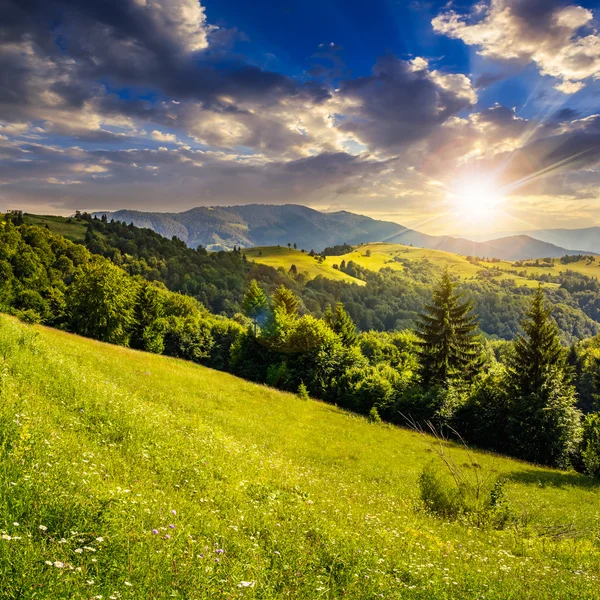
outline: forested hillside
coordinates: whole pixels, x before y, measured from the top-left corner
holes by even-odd
[[[241,310],[241,302],[250,279],[256,279],[270,293],[282,284],[294,291],[301,301],[300,310],[322,317],[329,305],[342,301],[360,330],[392,330],[412,327],[430,292],[431,283],[440,277],[446,262],[417,257],[374,271],[363,266],[364,262],[354,261],[343,264],[339,258],[322,260],[320,255],[298,254],[315,265],[315,272],[325,276],[314,278],[302,268],[302,263],[281,262],[277,268],[262,264],[258,251],[207,252],[203,247],[193,250],[178,239],[167,239],[150,230],[82,215],[88,231],[83,242],[91,252],[105,256],[131,274],[164,283],[169,289],[193,296],[207,307],[211,312],[231,317]],[[529,298],[535,289],[536,282],[527,278],[495,277],[492,270],[491,277],[461,278],[460,285],[481,308],[481,329],[487,335],[509,340],[516,335]],[[555,307],[555,315],[564,342],[570,343],[600,333],[600,301],[593,291],[572,286],[573,277],[565,272],[565,285],[553,284],[548,289],[549,298]],[[590,277],[583,276],[578,279],[588,288],[599,284]],[[347,280],[330,279],[331,271],[343,275]],[[483,271],[481,267],[473,266],[473,273]],[[272,251],[277,254],[283,249],[274,247]],[[327,269],[323,267],[323,262],[331,263]],[[452,254],[440,253],[447,257],[456,257]],[[357,280],[357,286],[347,283]]]
[[[515,342],[492,342],[479,335],[479,313],[486,309],[458,288],[447,270],[438,277],[417,265],[410,276],[404,271],[387,274],[402,278],[391,289],[383,273],[364,272],[365,277],[376,277],[363,287],[337,283],[320,278],[307,282],[304,305],[329,297],[335,300],[318,316],[302,310],[302,300],[294,291],[301,283],[286,273],[249,264],[238,251],[221,255],[189,250],[179,242],[161,241],[164,247],[159,253],[140,240],[157,235],[124,225],[89,221],[86,237],[88,245],[100,244],[112,261],[45,229],[16,223],[9,217],[3,224],[0,236],[1,309],[29,323],[41,322],[99,340],[191,360],[305,396],[310,395],[371,417],[399,424],[431,422],[458,430],[471,443],[540,463],[566,467],[571,465],[591,473],[597,472],[599,423],[594,412],[600,391],[600,337],[582,341],[568,351],[560,342],[559,329],[548,307],[545,291],[523,288],[524,315]],[[353,302],[338,302],[331,290],[349,290],[358,294],[370,288],[375,297],[409,303],[411,294],[420,299],[422,308],[411,322],[413,331],[357,331],[349,310]],[[213,314],[193,297],[167,290],[161,279],[186,292],[191,270],[197,274],[194,284],[201,290],[206,270],[216,283],[227,274],[228,261],[240,274],[232,283],[245,289],[234,319]],[[255,279],[241,277],[266,272],[274,290]],[[111,244],[124,244],[133,254],[123,253]],[[588,414],[583,422],[577,405]],[[343,287],[325,289],[324,284]]]

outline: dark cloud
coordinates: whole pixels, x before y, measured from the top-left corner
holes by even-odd
[[[349,107],[350,116],[341,120],[339,128],[357,135],[369,147],[396,151],[427,136],[451,116],[472,105],[474,99],[469,80],[463,76],[447,76],[430,72],[424,60],[420,63],[403,61],[392,56],[387,56],[378,60],[371,76],[346,81],[341,84],[340,96],[358,104],[357,108]]]

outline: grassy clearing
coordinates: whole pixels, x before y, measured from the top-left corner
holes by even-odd
[[[68,217],[52,216],[45,216],[29,214],[24,214],[24,220],[26,224],[42,227],[47,226],[52,232],[63,236],[72,241],[78,242],[85,239],[86,229],[86,224],[73,218],[70,224]]]
[[[7,598],[297,598],[600,598],[600,487],[587,477],[554,471],[478,452],[476,468],[461,449],[453,450],[456,461],[472,469],[493,469],[507,478],[506,496],[514,512],[528,515],[526,527],[501,531],[478,529],[429,516],[418,508],[418,476],[433,456],[424,440],[415,433],[365,421],[330,406],[285,394],[186,362],[110,346],[46,328],[27,326],[0,315],[0,596]]]
[[[329,257],[320,264],[317,258],[311,257],[306,253],[285,247],[259,247],[243,250],[249,260],[254,261],[276,268],[282,267],[286,272],[290,270],[291,264],[295,264],[299,273],[304,273],[308,279],[312,279],[320,275],[330,279],[361,285],[365,285],[365,282],[352,277],[338,270],[333,268],[333,264],[342,262],[338,257]]]
[[[320,275],[333,279],[363,283],[332,268],[333,263],[340,264],[342,260],[353,261],[363,267],[375,271],[387,268],[400,271],[404,269],[402,263],[394,261],[395,257],[414,261],[427,260],[441,269],[448,267],[452,273],[464,279],[476,279],[482,269],[497,267],[503,272],[496,277],[498,281],[512,279],[520,286],[537,287],[538,282],[507,272],[512,271],[522,271],[527,269],[514,267],[509,261],[472,263],[463,256],[437,250],[411,247],[398,244],[378,243],[363,244],[353,252],[340,256],[328,256],[325,262],[320,265],[315,259],[297,251],[286,248],[272,247],[255,248],[245,251],[252,260],[275,267],[283,267],[286,271],[295,263],[299,271],[306,271],[311,278]],[[557,284],[544,283],[543,287],[558,287]],[[367,256],[369,250],[371,255]]]

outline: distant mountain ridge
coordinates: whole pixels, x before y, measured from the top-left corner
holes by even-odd
[[[354,244],[382,241],[442,250],[458,254],[513,260],[543,257],[559,257],[572,252],[562,247],[524,235],[520,235],[480,242],[448,236],[433,236],[410,229],[393,222],[377,220],[366,216],[344,211],[325,213],[300,205],[267,205],[251,204],[234,206],[197,207],[181,213],[168,213],[121,210],[113,212],[98,212],[93,214],[151,229],[166,237],[176,236],[192,248],[202,245],[210,250],[231,249],[234,245],[243,247],[283,245],[294,243],[307,250],[321,251],[325,247],[345,243]]]
[[[527,230],[510,233],[506,232],[487,235],[472,236],[475,241],[486,241],[490,239],[508,236],[523,235],[542,241],[566,248],[572,254],[576,248],[584,248],[587,253],[600,253],[600,226],[593,226],[593,227],[573,229],[560,228],[552,229]]]

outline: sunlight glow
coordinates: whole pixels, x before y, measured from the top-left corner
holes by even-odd
[[[459,218],[472,222],[488,222],[495,217],[505,200],[499,188],[492,179],[488,179],[480,177],[475,177],[462,180],[448,193],[448,200],[452,211],[456,213]]]

